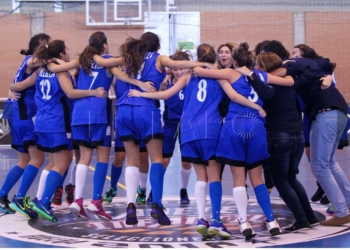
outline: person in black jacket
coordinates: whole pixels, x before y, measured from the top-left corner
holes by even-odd
[[[304,151],[303,125],[296,95],[296,90],[294,86],[265,85],[255,73],[252,77],[248,77],[249,82],[254,89],[264,101],[263,107],[267,114],[265,126],[267,131],[268,149],[270,156],[270,160],[268,166],[273,182],[283,200],[294,215],[295,221],[291,226],[284,228],[285,231],[292,232],[309,229],[310,225],[314,226],[320,224],[312,209],[306,192],[303,186],[297,179],[298,167]],[[282,66],[282,60],[274,53],[269,52],[265,53],[260,53],[257,57],[257,61],[255,67],[258,70],[269,72]],[[249,69],[239,69],[240,72],[248,76],[252,73]]]
[[[309,58],[295,58],[294,61],[288,61],[281,67],[270,73],[280,76],[291,75],[294,79],[297,92],[305,104],[305,112],[310,118],[311,127],[310,134],[310,164],[312,172],[324,190],[328,198],[334,207],[335,214],[331,219],[320,222],[323,226],[339,226],[350,222],[350,216],[349,212],[350,202],[350,185],[343,171],[335,160],[335,154],[339,140],[348,120],[347,114],[348,110],[347,104],[343,96],[335,86],[331,85],[331,76],[327,76],[326,79],[330,79],[329,84],[324,84],[325,74],[318,66],[316,62]],[[262,51],[267,52],[286,51],[283,45],[278,41],[272,41],[262,47]],[[280,59],[284,58],[280,55]]]

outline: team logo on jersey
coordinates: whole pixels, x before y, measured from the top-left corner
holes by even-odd
[[[0,109],[0,139],[4,137],[10,133],[10,128],[8,120],[3,117],[4,113],[4,110]]]
[[[237,114],[234,118],[232,122],[232,128],[235,133],[236,134],[242,138],[247,139],[249,139],[257,135],[261,128],[262,123],[260,118],[255,114],[250,112],[244,112]]]
[[[222,240],[213,237],[204,239],[196,232],[197,212],[194,197],[191,197],[191,205],[181,205],[177,197],[166,197],[163,201],[167,214],[173,223],[169,226],[160,226],[150,215],[151,206],[145,205],[137,206],[138,225],[125,225],[126,209],[125,198],[116,199],[110,204],[104,204],[105,211],[113,217],[112,221],[102,220],[89,213],[90,220],[83,220],[72,215],[67,206],[53,209],[59,222],[54,223],[40,219],[34,219],[28,220],[19,214],[2,216],[0,220],[1,225],[7,225],[0,228],[1,235],[9,238],[38,244],[51,245],[55,247],[94,247],[151,248],[155,247],[162,248],[199,248],[256,247],[268,247],[286,245],[290,246],[307,241],[318,240],[343,234],[349,231],[348,226],[338,227],[328,227],[318,226],[306,231],[278,235],[271,238],[265,226],[265,217],[260,207],[255,199],[250,196],[248,208],[248,219],[258,235],[249,241],[245,241],[239,230],[236,207],[232,197],[223,197],[221,213],[221,217],[224,224],[233,235],[230,240]],[[273,212],[281,227],[287,226],[293,223],[294,218],[281,199],[272,197]],[[312,204],[316,216],[321,220],[325,219],[324,206]],[[207,197],[206,208],[207,219],[211,217],[211,206],[210,201]],[[88,205],[90,201],[84,201],[84,208]]]

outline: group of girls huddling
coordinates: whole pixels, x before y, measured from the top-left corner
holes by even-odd
[[[223,239],[230,238],[231,234],[223,224],[220,215],[222,195],[221,175],[224,164],[230,166],[234,184],[233,195],[237,210],[240,231],[247,240],[257,235],[247,217],[248,197],[246,187],[246,179],[248,174],[258,202],[266,218],[266,228],[272,236],[280,234],[282,230],[273,214],[268,190],[262,176],[262,164],[267,164],[274,184],[295,218],[295,223],[283,229],[288,232],[307,229],[320,223],[312,210],[305,189],[297,179],[298,167],[304,148],[303,126],[301,112],[310,117],[311,169],[335,208],[335,217],[320,224],[331,226],[350,222],[350,186],[343,172],[334,159],[334,153],[347,119],[347,106],[341,94],[331,83],[332,64],[325,57],[308,58],[302,49],[295,60],[281,61],[289,58],[289,53],[279,41],[262,41],[252,52],[246,42],[238,44],[229,43],[220,45],[217,56],[212,45],[203,43],[197,47],[197,61],[191,61],[189,52],[180,50],[170,57],[159,54],[160,44],[158,36],[150,32],[144,33],[139,39],[129,38],[119,47],[119,57],[110,57],[107,36],[99,30],[91,35],[87,45],[77,59],[70,60],[68,47],[63,40],[51,40],[47,34],[38,34],[31,39],[29,51],[22,51],[26,56],[10,89],[4,113],[10,124],[13,148],[18,151],[19,162],[9,172],[0,191],[0,210],[5,213],[18,212],[30,218],[40,217],[58,223],[50,203],[62,203],[63,184],[73,157],[74,148],[76,165],[72,164],[70,184],[65,187],[70,211],[80,217],[90,219],[85,209],[105,220],[113,220],[103,207],[103,201],[110,202],[117,194],[117,183],[122,172],[123,163],[126,158],[125,176],[127,205],[126,210],[126,225],[138,224],[136,205],[146,203],[146,185],[148,174],[152,189],[147,202],[152,205],[150,214],[161,225],[171,225],[171,219],[166,214],[162,202],[164,175],[174,151],[177,135],[180,141],[182,160],[180,202],[188,205],[187,187],[192,164],[196,172],[195,197],[198,212],[197,231],[204,237],[218,236]],[[97,156],[93,180],[93,192],[91,202],[84,208],[83,190],[94,148]],[[49,154],[49,163],[42,172],[36,197],[32,201],[26,194],[44,161],[44,151]],[[113,128],[115,137],[115,155],[111,170],[111,186],[103,197],[103,190],[108,168]],[[113,123],[112,103],[108,96],[112,84],[116,97],[116,115]],[[11,203],[8,199],[8,192],[22,176],[19,189]],[[210,195],[212,215],[209,222],[205,213],[207,187]],[[158,100],[165,100],[165,110],[162,118]],[[322,62],[329,67],[320,68],[317,60]],[[313,49],[304,44],[305,51]],[[299,102],[304,104],[302,111]]]

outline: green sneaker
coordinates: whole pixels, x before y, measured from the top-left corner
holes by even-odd
[[[144,205],[146,202],[146,188],[142,188],[138,187],[137,194],[136,203],[139,205]]]
[[[105,194],[103,198],[103,201],[107,203],[111,203],[113,199],[117,194],[117,188],[113,188],[111,186]]]

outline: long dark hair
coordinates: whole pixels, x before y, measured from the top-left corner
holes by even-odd
[[[106,35],[102,32],[101,31],[97,31],[92,34],[89,39],[89,45],[87,45],[83,51],[79,56],[79,62],[83,69],[85,73],[90,74],[91,74],[92,69],[91,68],[91,61],[93,57],[96,54],[100,56],[104,49],[104,44],[107,44],[107,39]]]
[[[47,44],[51,38],[50,37],[50,36],[44,33],[40,33],[32,37],[29,42],[28,49],[24,50],[25,49],[20,50],[20,54],[25,55],[33,55],[34,51],[36,50],[39,45],[43,44]]]

